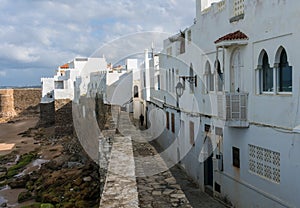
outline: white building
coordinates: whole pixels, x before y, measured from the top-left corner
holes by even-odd
[[[236,207],[300,207],[300,199],[298,195],[300,188],[298,177],[300,170],[299,101],[300,84],[298,81],[300,74],[296,69],[300,67],[300,62],[296,60],[300,34],[299,13],[300,3],[294,1],[272,0],[265,1],[249,0],[230,0],[220,1],[203,10],[201,6],[201,0],[196,0],[196,19],[194,25],[164,41],[164,49],[160,55],[159,63],[160,89],[156,88],[146,76],[150,86],[150,97],[146,97],[148,113],[152,110],[159,108],[165,111],[165,115],[155,115],[157,120],[165,119],[166,130],[159,136],[158,141],[167,151],[171,159],[175,162],[180,162],[181,166],[197,181],[201,189]],[[180,96],[176,95],[176,85],[180,82],[184,93]],[[150,127],[155,129],[155,124]]]
[[[56,75],[52,78],[41,78],[42,86],[42,98],[41,102],[44,103],[51,102],[56,99],[68,99],[73,100],[74,98],[75,83],[76,79],[80,77],[80,85],[77,86],[80,87],[80,91],[81,95],[86,94],[87,90],[90,81],[90,73],[96,73],[100,72],[105,74],[107,69],[107,64],[105,58],[75,58],[75,59],[59,67],[56,71]]]

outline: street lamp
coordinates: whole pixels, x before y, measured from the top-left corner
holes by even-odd
[[[179,80],[181,79],[183,80],[183,84],[179,81],[176,86],[175,89],[176,87],[177,103],[177,108],[179,108],[179,98],[182,96],[185,89],[185,81],[188,81],[190,84],[195,86],[196,88],[197,86],[197,75],[193,76],[179,76]]]
[[[176,101],[177,107],[178,109],[179,107],[179,97],[181,97],[183,95],[184,87],[182,83],[180,82],[178,82],[176,86],[176,95],[177,101],[176,99],[177,103]]]
[[[176,94],[179,98],[180,97],[183,95],[184,87],[182,83],[180,82],[178,82],[176,86]]]

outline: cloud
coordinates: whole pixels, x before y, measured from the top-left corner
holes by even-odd
[[[50,68],[54,69],[59,65],[74,58],[76,56],[89,56],[100,49],[104,44],[128,34],[132,34],[147,31],[154,31],[164,33],[174,33],[191,25],[195,14],[195,0],[118,0],[114,1],[108,0],[91,0],[89,1],[73,0],[71,4],[70,1],[66,0],[55,1],[51,0],[31,0],[25,1],[19,0],[13,1],[5,0],[1,0],[0,9],[0,71],[9,71],[9,69],[19,70],[19,73],[25,73],[24,69],[35,70],[43,75],[48,73]],[[6,84],[21,83],[25,83],[25,80],[17,78]],[[34,80],[29,80],[35,83],[40,83],[35,74]],[[0,82],[4,83],[8,82],[0,77]],[[145,40],[147,43],[152,40]]]

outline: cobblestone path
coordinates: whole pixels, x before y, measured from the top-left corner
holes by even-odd
[[[138,177],[136,178],[137,182],[139,198],[140,208],[167,208],[176,207],[187,208],[191,207],[198,208],[221,208],[225,207],[207,194],[202,192],[194,182],[185,173],[185,172],[176,165],[168,169],[152,176]],[[147,154],[154,155],[158,154],[155,148],[151,144],[147,143],[133,142],[134,154],[135,158],[138,158],[142,156],[146,156]],[[140,166],[136,160],[136,172],[141,171]],[[158,164],[161,166],[163,164]]]
[[[192,207],[197,208],[223,208],[224,206],[214,199],[201,191],[195,183],[177,166],[171,166],[164,156],[164,161],[153,145],[146,141],[151,136],[145,131],[139,131],[138,128],[131,124],[128,113],[121,112],[120,117],[120,121],[118,124],[118,128],[124,137],[115,138],[111,154],[111,158],[108,172],[107,181],[101,201],[100,207],[110,207],[115,208],[120,207],[163,208],[175,207],[188,208]],[[118,169],[111,170],[116,167]]]

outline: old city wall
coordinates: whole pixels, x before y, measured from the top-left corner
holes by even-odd
[[[40,103],[40,119],[39,126],[44,127],[55,126],[55,133],[57,136],[72,135],[74,132],[73,116],[72,113],[73,108],[72,104],[72,100],[68,99],[56,99],[55,101],[48,103]],[[101,130],[105,129],[105,124],[107,119],[108,113],[110,110],[110,106],[103,103],[103,98],[104,97],[100,96],[95,98],[95,112],[99,127]]]
[[[0,92],[0,117],[3,118],[11,118],[20,114],[29,111],[32,113],[32,111],[38,111],[38,108],[41,97],[41,89],[1,89]]]
[[[25,112],[30,111],[33,109],[37,110],[42,96],[41,89],[15,89],[13,90],[14,108],[17,114],[22,113],[27,113]]]
[[[0,91],[0,117],[3,118],[8,117],[12,117],[16,115],[15,109],[14,108],[14,104],[13,89],[3,89],[1,90]]]
[[[54,101],[55,113],[55,134],[60,136],[67,135],[72,135],[74,130],[73,125],[72,106],[72,101],[68,99],[59,99],[61,100],[56,100]]]

